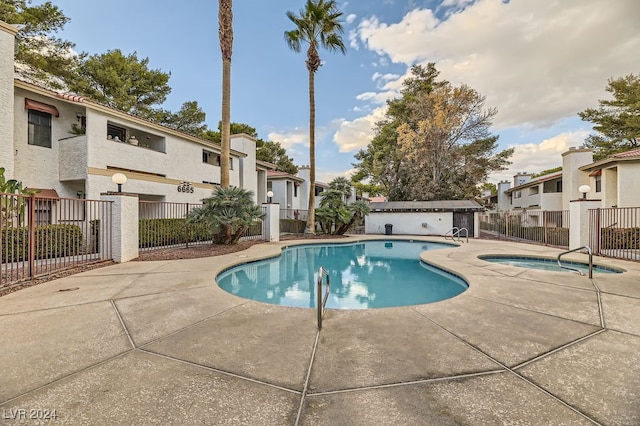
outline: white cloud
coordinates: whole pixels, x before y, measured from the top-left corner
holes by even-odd
[[[355,14],[348,14],[345,20],[347,24],[350,24],[354,22],[357,17],[357,15]]]
[[[362,93],[356,96],[356,99],[362,101],[369,101],[374,104],[380,105],[385,104],[387,100],[397,96],[398,95],[396,91],[388,91],[384,92],[368,92]]]
[[[352,121],[344,120],[340,123],[339,127],[333,137],[334,142],[339,146],[339,152],[345,153],[352,152],[365,147],[370,143],[374,135],[374,129],[375,123],[383,119],[387,108],[386,105],[377,108],[368,115],[363,117],[358,118]]]
[[[540,143],[527,143],[514,146],[515,150],[511,159],[512,163],[506,171],[496,172],[491,175],[490,181],[494,182],[498,182],[503,180],[512,181],[514,175],[520,172],[538,173],[545,170],[557,167],[562,165],[562,158],[561,154],[573,146],[580,146],[589,133],[586,131],[577,131],[575,132],[566,132],[544,140]]]
[[[307,129],[301,129],[297,128],[290,131],[270,132],[268,135],[268,140],[278,142],[287,150],[295,148],[302,145],[302,146],[309,147],[309,133]]]
[[[608,97],[605,88],[608,79],[638,72],[638,52],[640,48],[640,2],[633,0],[606,2],[600,0],[526,1],[479,0],[440,21],[430,9],[416,9],[407,13],[399,23],[383,23],[375,16],[361,21],[357,29],[359,41],[369,49],[394,62],[408,65],[435,61],[442,77],[455,84],[466,83],[487,97],[487,106],[495,106],[500,111],[494,123],[499,129],[526,124],[535,128],[545,127],[597,104],[597,100]],[[468,2],[464,0],[447,0],[451,7],[464,7]]]
[[[358,35],[357,31],[355,30],[350,30],[348,34],[349,46],[355,50],[359,50]]]
[[[317,169],[316,173],[317,175],[317,180],[325,183],[329,183],[333,180],[338,177],[344,177],[350,180],[351,176],[355,173],[355,169],[351,169],[344,171],[334,171],[323,169]]]

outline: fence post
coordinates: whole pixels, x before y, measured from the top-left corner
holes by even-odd
[[[589,209],[596,208],[600,205],[601,200],[589,199],[579,199],[575,200],[570,200],[569,207],[569,222],[570,226],[569,239],[569,249],[572,250],[589,244]]]
[[[23,198],[28,202],[28,253],[29,275],[29,279],[34,279],[36,274],[35,259],[35,242],[36,238],[35,225],[35,195],[31,195],[31,196]],[[19,198],[22,196],[18,196],[17,200],[21,202],[24,201]],[[18,216],[18,221],[21,221],[19,214]],[[18,227],[22,224],[18,223]]]
[[[266,230],[264,237],[266,241],[276,242],[280,240],[280,205],[277,203],[265,203],[261,205],[265,208],[266,212],[266,216],[264,220],[266,223]]]
[[[112,201],[112,221],[113,231],[111,235],[112,242],[113,260],[119,263],[128,261],[137,258],[139,254],[138,250],[139,232],[139,202],[137,194],[121,193],[110,192],[101,194],[101,199],[107,201]]]
[[[190,247],[189,246],[189,227],[187,217],[189,210],[189,203],[185,203],[185,228],[186,235],[185,236],[186,244],[186,248]]]

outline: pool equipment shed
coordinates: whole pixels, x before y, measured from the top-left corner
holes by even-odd
[[[384,234],[388,224],[393,226],[393,234],[420,235],[436,235],[441,236],[454,227],[467,228],[470,237],[478,237],[479,227],[479,213],[485,209],[474,200],[444,200],[440,201],[408,201],[374,202],[370,204],[371,214],[365,218],[365,234]]]

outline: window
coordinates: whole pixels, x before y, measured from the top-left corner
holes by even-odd
[[[219,166],[220,164],[220,156],[212,152],[205,150],[202,151],[203,159],[203,163]]]
[[[298,195],[298,188],[299,184],[298,183],[294,183],[294,197],[297,197]]]
[[[514,194],[514,198],[519,199],[517,198],[521,198],[522,194],[520,190],[516,191]]]
[[[38,146],[50,148],[52,147],[52,138],[51,127],[52,115],[48,113],[30,109],[28,112],[28,144]]]
[[[529,189],[529,195],[535,195],[539,194],[539,188],[538,186],[534,186]]]
[[[560,179],[556,184],[556,192],[561,193],[562,191],[562,182]]]
[[[596,176],[595,179],[595,192],[597,193],[601,192],[601,186],[602,188],[601,180],[601,176]]]
[[[126,142],[127,140],[126,136],[127,132],[125,128],[111,124],[107,123],[107,138],[111,140],[111,139],[117,141]]]

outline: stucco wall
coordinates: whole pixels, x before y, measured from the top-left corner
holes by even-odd
[[[640,162],[620,162],[618,165],[618,180],[617,184],[618,198],[618,207],[640,207],[640,191],[639,191],[633,187],[639,183],[640,183]]]
[[[14,65],[14,29],[3,22],[0,22],[0,167],[5,167],[5,178],[14,178],[13,118],[14,106],[14,87],[13,83]]]
[[[370,234],[385,234],[385,224],[389,223],[393,225],[393,234],[426,235],[443,235],[453,227],[453,212],[373,212],[365,218],[365,233]],[[422,226],[426,223],[426,227]]]

